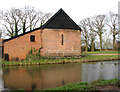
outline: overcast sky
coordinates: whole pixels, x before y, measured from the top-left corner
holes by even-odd
[[[79,24],[79,21],[85,18],[93,16],[100,14],[105,14],[109,12],[110,11],[117,13],[118,13],[118,4],[119,0],[0,0],[0,10],[6,10],[12,8],[10,7],[23,8],[25,6],[32,6],[44,12],[50,12],[54,14],[55,13],[61,8],[78,24]]]

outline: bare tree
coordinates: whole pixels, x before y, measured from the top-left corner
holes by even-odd
[[[12,9],[11,10],[11,16],[12,14],[11,19],[13,19],[14,26],[15,28],[14,27],[15,35],[16,36],[17,36],[19,31],[21,30],[19,27],[19,22],[20,20],[18,16],[20,16],[20,9],[14,9],[16,8]]]
[[[0,29],[0,40],[2,37],[3,30],[1,29]]]
[[[40,25],[41,23],[40,27],[41,26],[50,18],[51,14],[52,13],[41,13],[39,17],[40,17],[41,22]]]
[[[106,24],[105,18],[107,17],[104,15],[98,15],[94,17],[94,25],[96,29],[97,30],[93,30],[98,34],[100,42],[100,52],[102,49],[102,35],[104,32],[105,31],[104,28]]]
[[[86,44],[85,48],[86,46],[86,51],[88,51],[88,44],[92,52],[93,50],[94,52],[95,44],[95,40],[96,34],[94,25],[93,20],[93,18],[87,18],[83,20],[80,22],[80,27],[83,29],[81,37],[82,39],[82,43],[85,43]]]
[[[19,18],[21,22],[21,25],[20,26],[23,32],[24,33],[25,33],[28,27],[27,25],[28,17],[28,11],[26,6],[24,9],[20,9],[20,14]],[[27,27],[26,28],[26,26],[27,26]]]
[[[95,45],[94,40],[95,42],[96,32],[95,34],[95,29],[93,21],[93,18],[89,18],[88,17],[87,22],[89,29],[90,33],[89,31],[89,37],[91,41],[90,43],[91,49],[91,51],[94,51],[95,46],[93,45]]]
[[[89,40],[88,36],[89,32],[88,34],[88,28],[87,19],[85,19],[79,22],[81,23],[79,24],[82,29],[82,34],[81,35],[83,39],[82,38],[83,42],[85,42],[86,47],[85,45],[85,50],[87,53],[88,49]]]
[[[40,19],[39,18],[39,13],[34,10],[34,8],[32,8],[28,10],[28,14],[29,22],[29,26],[30,30],[34,29],[37,23]]]
[[[21,10],[13,8],[9,11],[3,12],[2,12],[1,16],[2,14],[1,19],[1,20],[5,21],[1,23],[6,29],[8,33],[7,35],[11,37],[16,36],[17,36],[19,31],[20,31],[19,25],[20,19],[18,17],[20,13],[18,12]]]
[[[118,33],[118,14],[112,13],[114,12],[109,12],[108,16],[108,20],[107,24],[109,27],[113,37],[113,46],[115,44],[116,36]]]
[[[104,34],[103,39],[103,47],[107,52],[108,49],[112,49],[112,41],[110,40],[112,40],[110,36],[111,36],[110,32],[108,31],[107,30]]]
[[[22,31],[22,33],[25,33],[29,27],[31,31],[32,30],[37,27],[39,27],[43,24],[50,18],[51,14],[52,13],[45,13],[41,12],[38,10],[36,10],[32,7],[26,6],[26,7],[18,9],[16,8],[12,8],[12,9],[8,11],[0,12],[0,18],[2,21],[2,23],[1,24],[5,27],[7,31],[7,35],[11,37],[17,36],[19,33],[20,32]]]
[[[34,7],[31,7],[27,6],[23,9],[21,9],[22,11],[22,13],[20,17],[22,24],[22,26],[23,32],[24,34],[29,27],[31,31],[32,30],[36,28],[36,27],[40,27],[42,23],[43,25],[45,20],[46,21],[50,18],[51,14],[52,13],[44,13],[38,10],[35,10]]]
[[[35,10],[34,7],[31,7],[27,6],[22,10],[23,12],[23,17],[22,15],[21,19],[23,26],[22,25],[23,29],[23,33],[28,29],[26,28],[30,28],[30,30],[32,30],[36,28],[37,27],[43,26],[41,25],[43,24],[51,17],[51,13],[44,13],[38,10]],[[25,22],[29,21],[28,22],[28,23]]]

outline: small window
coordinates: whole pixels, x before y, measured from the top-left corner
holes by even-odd
[[[30,42],[35,42],[35,35],[31,35],[30,38]]]
[[[62,35],[62,46],[63,44],[63,33]]]

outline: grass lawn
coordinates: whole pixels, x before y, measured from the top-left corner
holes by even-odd
[[[93,52],[83,52],[84,55],[84,53],[95,54],[118,54],[118,51],[95,51]]]

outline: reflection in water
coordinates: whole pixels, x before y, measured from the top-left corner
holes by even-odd
[[[35,90],[36,88],[36,84],[32,84],[32,90]]]
[[[4,87],[12,89],[19,89],[21,88],[29,90],[41,89],[52,88],[64,85],[70,83],[74,83],[80,81],[85,81],[89,82],[94,80],[103,79],[109,79],[114,78],[118,76],[118,62],[102,62],[102,64],[99,62],[95,62],[97,63],[84,63],[66,64],[61,64],[47,65],[35,66],[13,67],[9,67],[9,69],[3,69],[3,71]]]
[[[97,62],[99,63],[91,64],[92,63],[85,64],[87,63],[83,64],[82,65],[82,81],[86,81],[89,82],[100,79],[108,79],[117,78],[118,76],[118,62],[112,62],[114,63],[110,62],[101,62],[103,63]]]
[[[66,84],[64,82],[64,78],[62,81],[62,85]]]
[[[0,92],[3,90],[3,85],[2,74],[2,68],[0,66]]]
[[[36,89],[55,88],[53,87],[55,87],[64,85],[69,83],[73,83],[76,82],[81,81],[81,64],[61,64],[57,65],[58,64],[54,65],[50,65],[36,66],[20,67],[19,69],[13,68],[9,68],[9,72],[4,69],[4,75],[3,73],[4,82],[5,86],[12,89],[20,89],[20,88],[33,90]]]
[[[120,79],[120,63],[118,63],[118,72],[119,70],[118,75],[118,79]]]

